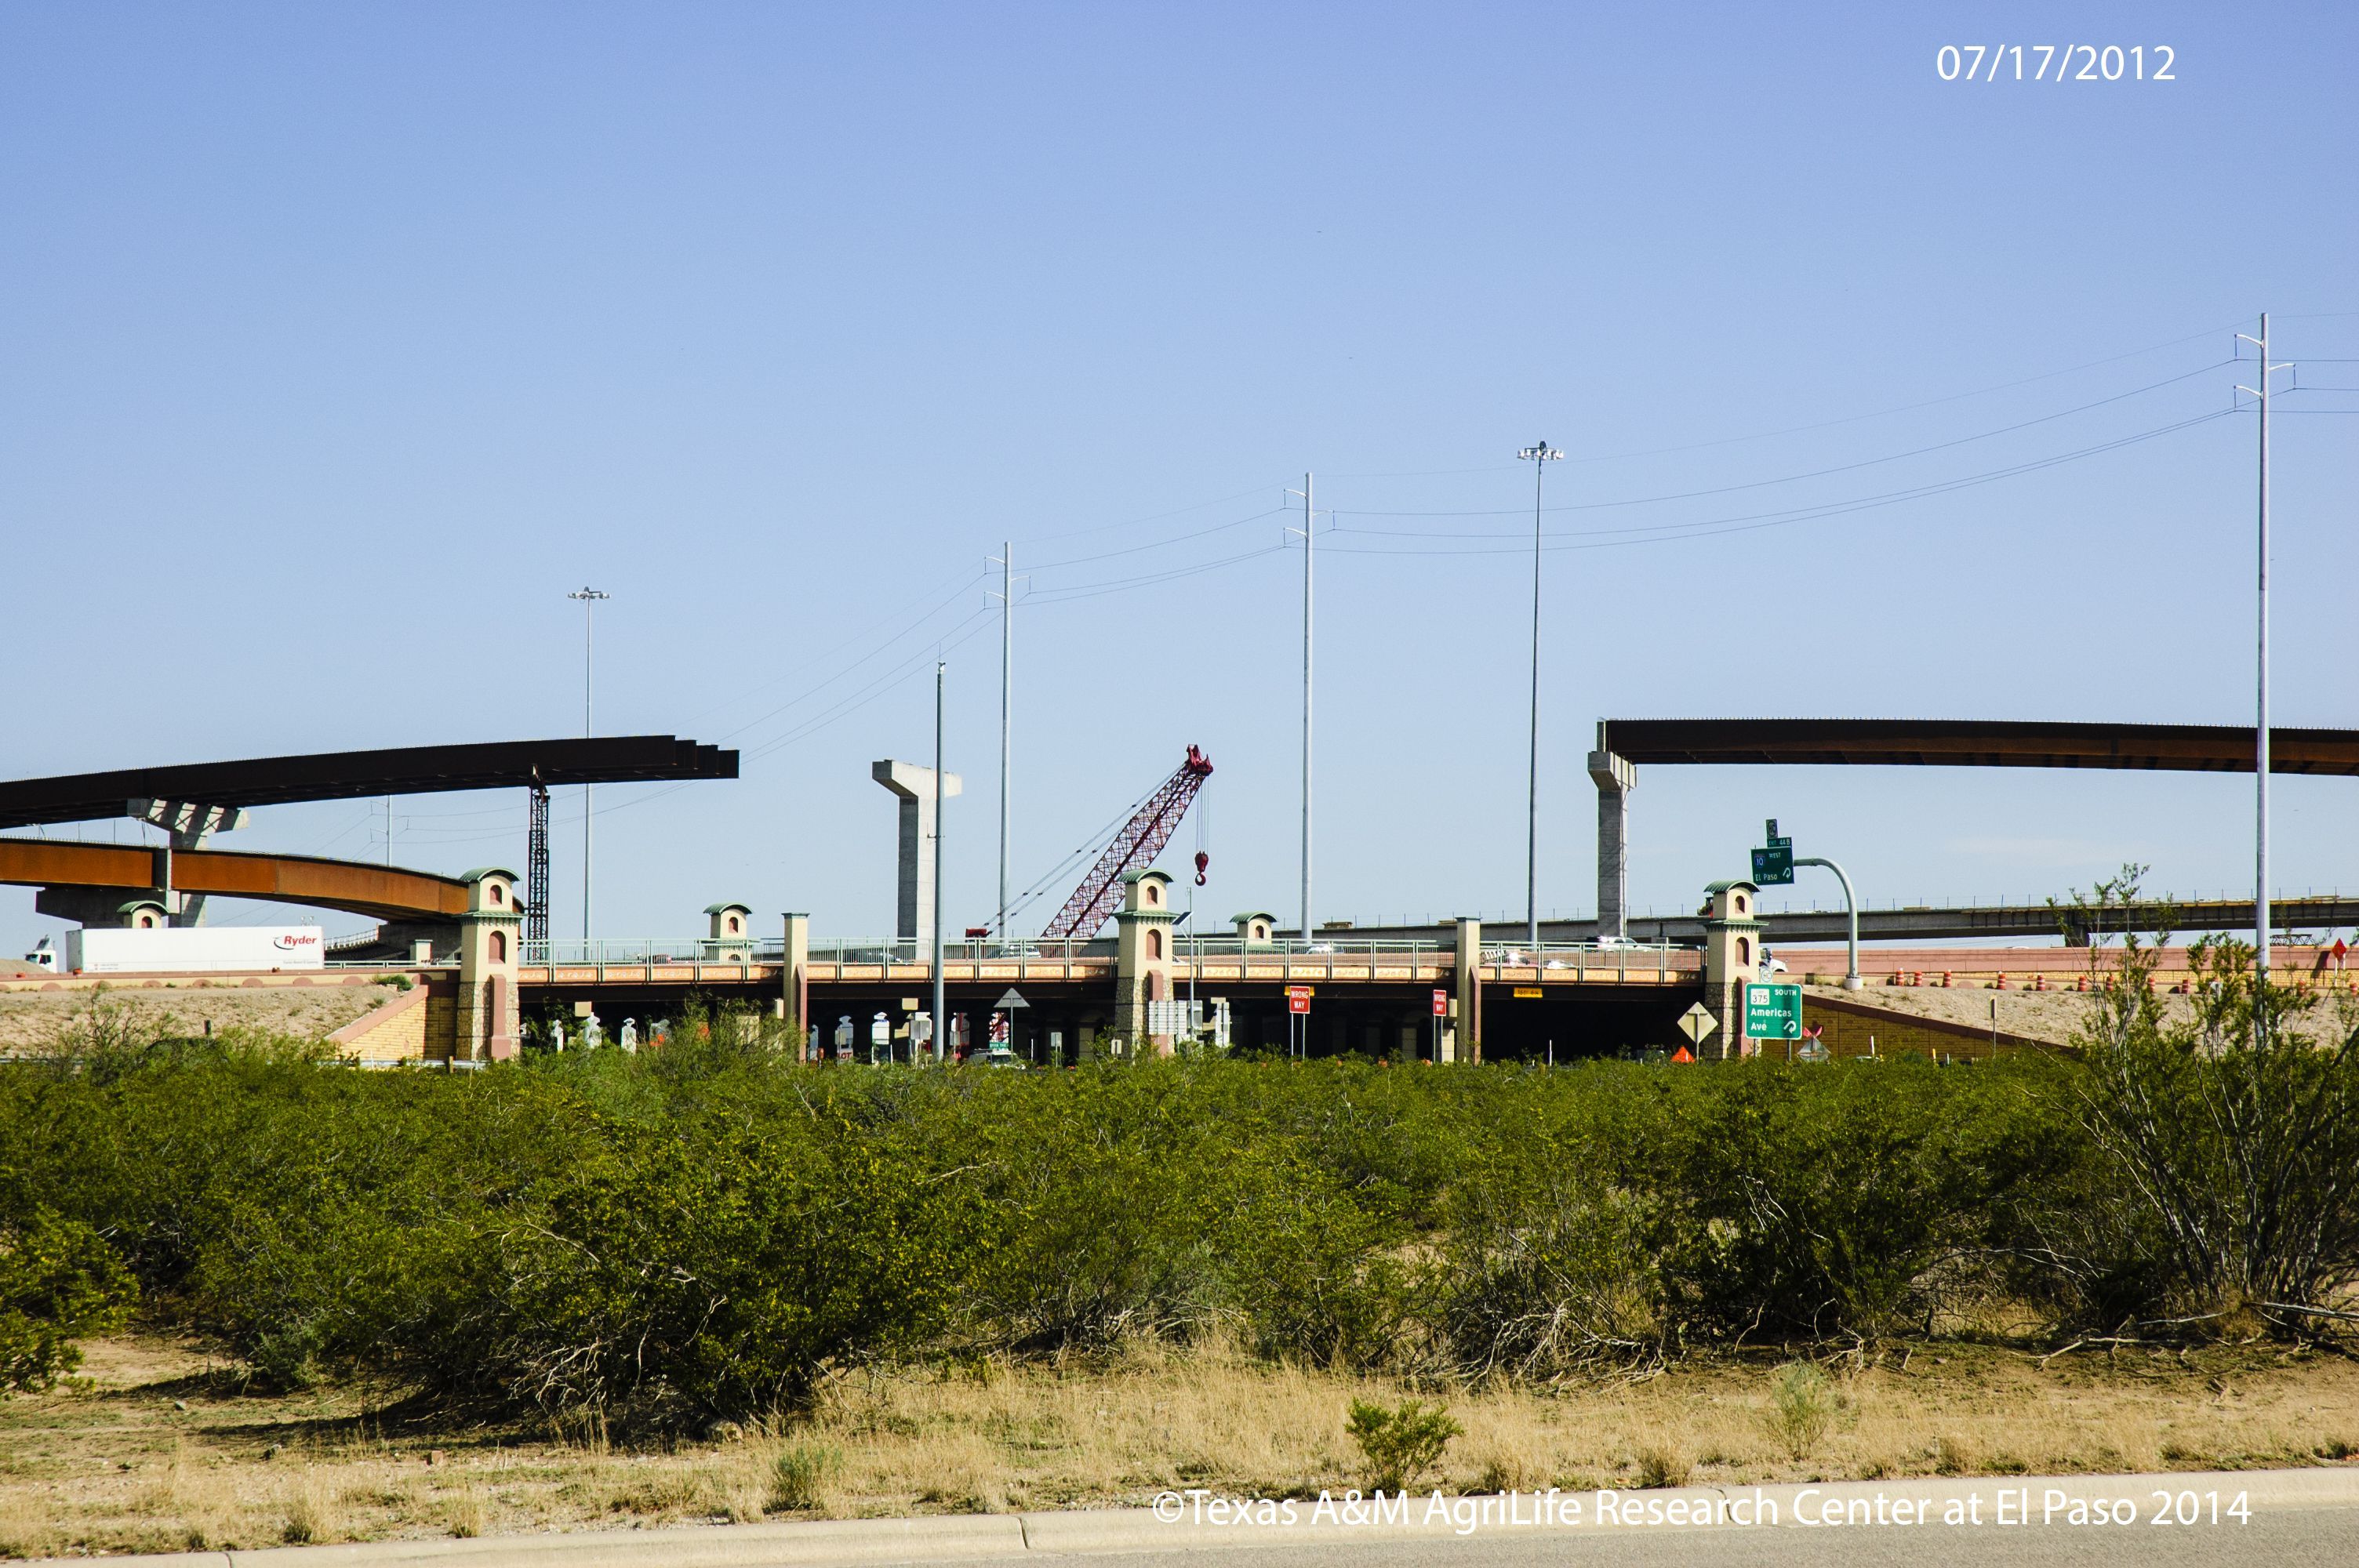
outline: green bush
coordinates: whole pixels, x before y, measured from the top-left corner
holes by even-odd
[[[2168,1024],[2147,982],[2154,957],[2133,943],[2104,986],[2084,1037],[2089,1069],[2078,1084],[2081,1118],[2098,1156],[2089,1205],[2049,1228],[2055,1256],[2087,1325],[2108,1328],[2203,1327],[2234,1335],[2255,1327],[2299,1337],[2348,1319],[2348,1296],[2359,1280],[2359,1019],[2346,1011],[2326,1025],[2307,1017],[2316,1000],[2259,979],[2247,944],[2205,938],[2189,955],[2197,981],[2190,1017]]]
[[[1407,1400],[1393,1409],[1354,1399],[1348,1409],[1347,1431],[1363,1452],[1369,1487],[1397,1494],[1414,1485],[1419,1477],[1438,1464],[1450,1441],[1464,1430],[1440,1406],[1428,1407],[1417,1400]]]
[[[1821,1368],[1810,1361],[1794,1361],[1777,1368],[1772,1377],[1766,1423],[1770,1433],[1796,1461],[1805,1457],[1823,1439],[1837,1412],[1839,1400],[1833,1383]]]
[[[831,1445],[809,1442],[790,1444],[777,1454],[774,1462],[766,1510],[774,1512],[814,1509],[824,1500],[827,1487],[842,1466],[842,1451]]]
[[[90,1227],[58,1216],[45,1207],[33,1207],[20,1217],[0,1219],[0,1392],[46,1390],[81,1364],[80,1339],[110,1332],[125,1322],[136,1295],[134,1281],[111,1246]]]
[[[214,1335],[273,1387],[363,1372],[455,1409],[679,1431],[768,1416],[805,1400],[832,1369],[897,1357],[1090,1353],[1136,1336],[1180,1343],[1218,1331],[1272,1360],[1432,1375],[1548,1379],[1678,1354],[1683,1346],[1919,1333],[1989,1296],[2038,1307],[2060,1329],[2245,1300],[2286,1321],[2352,1282],[2351,1173],[2359,1169],[2348,1057],[2097,1039],[2090,1065],[2031,1061],[1960,1074],[1909,1063],[1382,1069],[1363,1062],[1137,1061],[1049,1075],[810,1070],[775,1022],[694,1006],[660,1050],[545,1053],[480,1074],[364,1074],[319,1061],[309,1046],[249,1038],[160,1044],[119,1010],[84,1022],[79,1045],[0,1072],[1,1217],[16,1256],[77,1258],[92,1301],[110,1301],[106,1261],[130,1275],[156,1320]],[[21,1322],[85,1325],[40,1331],[62,1346],[115,1316],[67,1312],[68,1289]],[[2255,1118],[2277,1103],[2305,1108],[2296,1139]],[[2315,1189],[2267,1202],[2254,1172]],[[2212,1027],[2233,1044],[2239,1017],[2226,991]],[[2165,1205],[2166,1176],[2191,1189]]]
[[[1915,1061],[1796,1070],[1770,1062],[1729,1066],[1681,1097],[1670,1119],[1669,1160],[1679,1175],[1665,1197],[1671,1217],[1662,1258],[1669,1309],[1685,1334],[1704,1338],[1800,1340],[1929,1329],[1940,1309],[1991,1289],[1997,1275],[1995,1249],[2006,1203],[2060,1173],[2076,1141],[2055,1134],[2070,1113],[2058,1096],[2043,1092],[2040,1065],[1957,1074]]]

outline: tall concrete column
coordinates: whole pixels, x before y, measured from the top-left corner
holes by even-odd
[[[782,946],[782,1016],[789,1024],[804,1033],[807,1052],[811,1044],[809,1011],[809,914],[791,912],[784,914],[784,937]]]
[[[1477,1063],[1481,1062],[1482,1016],[1481,975],[1482,925],[1478,919],[1458,919],[1453,977],[1454,993],[1458,1006],[1454,1056],[1458,1060]]]
[[[872,764],[872,776],[899,799],[897,920],[897,940],[916,941],[930,935],[937,882],[937,824],[935,819],[933,770],[925,766],[884,759]],[[944,773],[941,793],[945,798],[961,795],[963,782],[957,773]]]
[[[1587,768],[1598,789],[1597,883],[1597,935],[1600,940],[1626,938],[1626,886],[1627,795],[1636,784],[1636,764],[1604,748],[1604,724],[1598,725],[1600,749],[1588,753]]]

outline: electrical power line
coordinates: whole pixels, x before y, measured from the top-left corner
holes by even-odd
[[[1875,458],[1797,473],[1703,489],[1609,501],[1566,503],[1545,509],[1552,513],[1599,511],[1710,497],[1821,478],[1903,460],[2015,433],[2099,408],[2226,368],[2234,361],[2220,361],[2163,380],[2079,406],[1997,428]],[[1524,508],[1504,508],[1462,511],[1389,511],[1347,507],[1336,509],[1340,514],[1367,516],[1493,516],[1523,515]]]
[[[1807,522],[1897,504],[2033,472],[2147,441],[2229,416],[2234,410],[2222,409],[2073,450],[1981,472],[1868,496],[1769,512],[1668,524],[1640,524],[1578,531],[1548,546],[1552,550],[1599,548],[1641,544],[1669,543]],[[1363,555],[1446,556],[1520,553],[1521,546],[1502,544],[1462,547],[1355,548],[1348,545],[1331,546],[1343,553]],[[1364,537],[1451,540],[1471,535],[1438,531],[1377,531],[1339,526],[1337,531]]]

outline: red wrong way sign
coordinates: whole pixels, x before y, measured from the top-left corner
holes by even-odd
[[[1288,987],[1288,1011],[1297,1014],[1307,1014],[1310,1010],[1312,988],[1306,986]]]
[[[1437,1017],[1446,1016],[1448,995],[1445,989],[1436,989],[1431,991],[1431,1007],[1432,1014]]]

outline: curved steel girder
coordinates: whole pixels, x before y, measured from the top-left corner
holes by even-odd
[[[469,884],[456,879],[397,868],[319,858],[197,849],[171,852],[171,886],[177,892],[270,901],[340,910],[382,920],[448,920],[466,912]],[[0,883],[54,887],[158,888],[163,851],[151,847],[0,838]]]

